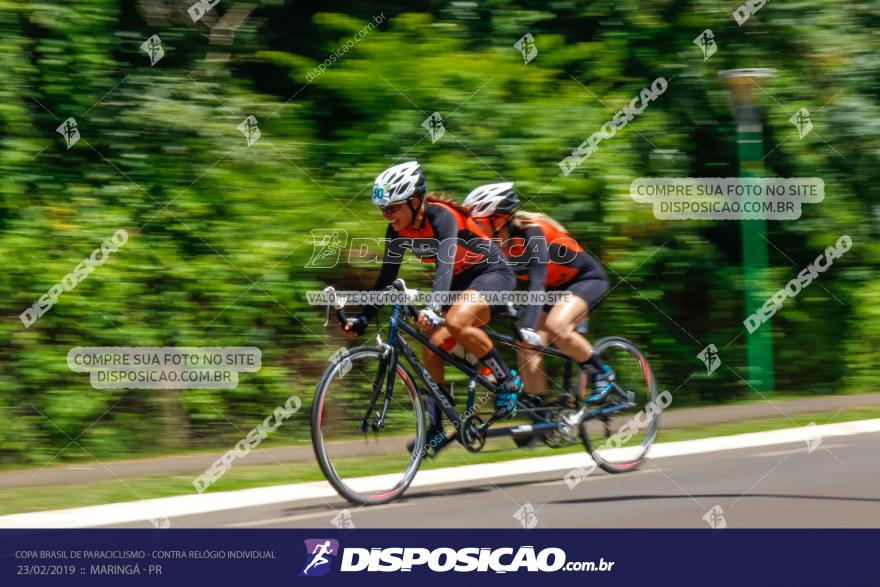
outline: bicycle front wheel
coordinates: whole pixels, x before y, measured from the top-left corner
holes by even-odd
[[[316,457],[326,478],[342,497],[356,505],[374,505],[389,502],[401,496],[411,483],[419,467],[423,454],[419,449],[425,444],[426,433],[422,405],[411,377],[401,365],[397,364],[393,373],[394,389],[386,408],[386,387],[388,380],[389,363],[382,348],[358,348],[337,357],[327,370],[317,386],[312,408],[312,442]],[[414,448],[408,449],[407,444],[414,441]]]
[[[610,337],[599,340],[594,348],[615,373],[616,393],[612,392],[605,403],[590,407],[590,411],[600,416],[581,422],[581,435],[586,448],[598,466],[610,473],[628,472],[637,469],[642,463],[650,446],[655,439],[659,423],[659,414],[666,406],[657,393],[656,382],[647,360],[641,352],[632,342],[620,337]],[[629,396],[629,402],[622,397]]]

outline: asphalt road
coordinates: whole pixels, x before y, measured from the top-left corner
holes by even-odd
[[[226,449],[219,449],[214,452],[175,455],[142,459],[93,461],[71,464],[58,464],[56,460],[38,469],[0,471],[0,488],[77,484],[100,481],[115,480],[147,475],[197,475],[209,468]],[[698,425],[705,425],[788,416],[805,413],[834,412],[880,405],[880,392],[870,394],[822,396],[741,404],[666,410],[662,417],[662,430]],[[253,449],[245,461],[250,466],[300,462],[316,463],[311,445]],[[388,452],[400,452],[400,439],[390,438],[387,443]],[[362,440],[351,443],[351,456],[357,456],[364,448]],[[307,420],[303,419],[303,425],[308,426]],[[249,423],[241,426],[248,430]]]
[[[728,528],[821,527],[880,527],[880,432],[829,438],[809,454],[804,442],[663,458],[648,462],[637,472],[611,476],[599,470],[571,490],[562,480],[564,471],[410,489],[402,500],[388,505],[365,508],[353,506],[341,499],[301,501],[172,518],[173,527],[280,528],[284,527],[333,528],[344,518],[358,528],[522,528],[522,519],[538,528],[708,528],[707,511],[719,506],[711,520],[720,525],[722,517]],[[147,521],[114,527],[146,527]]]

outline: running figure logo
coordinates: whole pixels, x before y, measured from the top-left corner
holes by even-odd
[[[340,511],[331,521],[331,524],[338,528],[345,529],[355,528],[351,514],[348,509]],[[347,350],[344,346],[339,349],[345,353],[341,359],[342,367],[340,371],[342,375],[348,372],[351,368],[351,361],[347,357]],[[338,351],[334,354],[334,358],[340,352]]]
[[[707,369],[707,374],[711,374],[719,367],[721,362],[717,348],[714,344],[710,344],[702,350],[697,356],[705,365]]]
[[[343,229],[312,229],[311,233],[313,240],[313,252],[311,257],[304,267],[308,268],[333,268],[338,264],[343,248],[347,241],[347,231]]]
[[[171,527],[171,521],[166,517],[159,517],[150,520],[156,529],[166,529]]]
[[[810,133],[813,127],[810,117],[809,111],[805,108],[801,108],[798,112],[793,115],[789,120],[797,129],[799,134],[799,138],[803,139],[806,135]]]
[[[79,140],[80,136],[76,120],[72,117],[70,117],[57,127],[56,131],[64,137],[68,150]]]
[[[706,512],[702,518],[712,529],[723,529],[727,527],[727,522],[724,516],[723,508],[719,505],[715,505],[710,510]]]
[[[433,112],[428,118],[424,120],[421,126],[427,130],[428,130],[430,136],[433,143],[440,139],[445,133],[445,126],[444,128],[442,117],[439,112]]]
[[[151,67],[153,66],[164,57],[165,53],[161,43],[161,38],[157,35],[153,35],[141,44],[141,49],[150,57]]]
[[[514,513],[513,517],[521,523],[522,527],[528,529],[533,528],[537,525],[538,521],[535,515],[536,510],[531,503],[526,503]]]
[[[252,115],[248,115],[236,128],[243,133],[246,138],[248,147],[259,140],[261,133],[259,128],[257,119]]]
[[[538,50],[534,42],[534,38],[530,33],[526,33],[519,41],[512,46],[521,53],[525,64],[527,64],[538,54]]]
[[[339,553],[339,542],[334,539],[305,539],[305,544],[307,555],[307,559],[306,564],[299,576],[322,576],[327,575],[331,567],[331,562]]]
[[[701,50],[704,57],[704,61],[708,60],[717,50],[717,45],[715,41],[715,37],[711,29],[707,29],[694,39],[693,44],[697,45]]]

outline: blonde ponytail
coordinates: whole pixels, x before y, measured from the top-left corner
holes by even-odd
[[[536,213],[520,211],[516,211],[513,215],[511,222],[518,229],[522,229],[531,226],[535,226],[538,220],[546,222],[552,226],[557,230],[567,233],[568,232],[562,225],[552,218],[542,213]]]

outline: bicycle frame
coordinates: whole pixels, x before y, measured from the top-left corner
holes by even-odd
[[[366,431],[368,427],[367,422],[375,407],[384,384],[383,407],[378,419],[372,426],[377,430],[382,427],[392,397],[396,370],[401,355],[427,387],[428,391],[457,431],[462,425],[463,419],[446,397],[404,338],[400,336],[401,331],[412,337],[422,345],[437,354],[447,363],[468,376],[469,382],[468,397],[464,414],[472,414],[475,398],[475,390],[477,383],[490,392],[495,393],[498,387],[482,375],[476,366],[450,353],[432,342],[415,327],[404,320],[404,308],[395,304],[392,308],[387,341],[383,345],[389,358],[380,368],[374,381],[372,396],[362,421],[361,430]],[[537,422],[530,424],[494,428],[485,430],[486,437],[510,436],[518,433],[533,434],[558,428],[559,423],[549,421],[536,415]],[[572,360],[559,350],[547,346],[536,349],[543,354],[565,360],[565,367],[563,393],[569,394],[569,385],[572,369]],[[495,341],[511,345],[517,344],[515,338],[486,327],[487,334]],[[601,417],[619,410],[617,406],[606,406],[586,413],[586,419]],[[453,440],[457,435],[445,439],[436,449],[438,450]],[[579,407],[580,398],[575,397],[575,408]]]
[[[595,350],[604,356],[607,349],[619,349],[623,354],[614,353],[605,379],[611,390],[588,377],[591,370],[560,351],[544,346],[533,347],[538,354],[562,360],[565,368],[564,396],[551,402],[534,401],[525,393],[517,403],[520,412],[532,418],[524,425],[499,427],[504,414],[498,409],[483,421],[492,405],[484,405],[490,393],[497,393],[500,387],[483,364],[438,346],[452,341],[433,343],[416,322],[420,315],[410,301],[419,297],[399,278],[387,290],[400,292],[404,296],[379,302],[390,309],[390,320],[379,322],[381,336],[376,336],[377,346],[366,345],[353,349],[336,351],[317,386],[312,407],[311,435],[315,455],[328,482],[347,500],[360,506],[392,502],[409,487],[423,459],[435,457],[448,443],[458,442],[469,452],[481,452],[489,437],[510,436],[519,448],[540,441],[556,449],[580,441],[598,466],[611,474],[632,471],[642,463],[656,435],[659,411],[650,403],[658,399],[656,385],[645,355],[629,340],[616,336],[595,340]],[[349,429],[361,414],[360,428],[363,433],[385,431],[395,435],[406,427],[415,428],[416,437],[405,445],[410,458],[399,479],[390,476],[380,492],[350,484],[348,478],[360,479],[361,467],[348,467],[347,460],[361,450],[351,451],[347,445],[338,455],[327,452],[333,445],[323,426],[327,397],[338,398],[339,407],[326,412],[343,416],[342,430]],[[437,366],[450,365],[468,377],[467,409],[460,413],[449,394],[439,385],[419,359],[416,342],[437,355]],[[347,335],[365,334],[366,321],[345,317],[346,297],[337,297],[333,286],[328,286],[327,326],[334,306],[338,323]],[[614,444],[608,442],[633,426],[649,425],[648,434],[635,440],[635,451],[616,452],[634,433]],[[632,409],[645,414],[639,405],[647,390],[649,420],[641,421],[638,413],[627,419],[608,419],[612,414]],[[518,330],[508,337],[488,327],[484,330],[493,341],[515,347],[525,344],[518,340]],[[375,439],[364,433],[365,455],[375,453]],[[338,382],[361,359],[353,380]],[[403,386],[404,398],[393,399],[394,385]],[[407,440],[404,435],[388,437],[388,446]],[[424,408],[429,397],[436,403],[427,402],[433,427],[428,427]],[[487,392],[475,403],[475,391],[478,384]],[[629,366],[619,369],[614,367],[619,356]],[[599,428],[585,425],[590,419],[600,419]],[[392,411],[392,406],[401,406],[403,412]],[[366,413],[358,408],[369,402]],[[619,422],[625,427],[614,432]],[[554,380],[552,389],[561,387]]]

